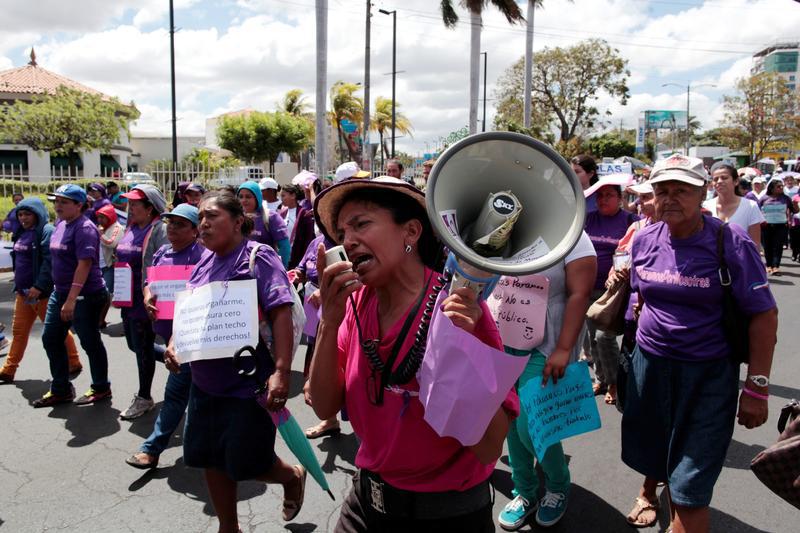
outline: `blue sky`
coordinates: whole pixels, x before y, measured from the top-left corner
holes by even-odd
[[[626,107],[602,95],[595,105],[613,113],[605,125],[633,128],[643,109],[685,109],[685,89],[661,86],[665,83],[715,83],[717,88],[703,87],[692,92],[692,115],[697,114],[704,127],[714,127],[722,117],[721,95],[732,94],[735,80],[749,72],[752,53],[776,40],[799,39],[800,4],[789,0],[574,0],[547,0],[535,16],[534,48],[572,45],[587,37],[606,38],[629,61],[631,97]],[[270,110],[290,88],[301,88],[313,105],[315,60],[314,0],[176,0],[179,135],[203,135],[206,118],[241,108]],[[143,115],[132,130],[140,135],[169,133],[169,52],[167,0],[9,0],[10,8],[0,24],[0,70],[26,64],[30,46],[35,44],[40,65],[124,100],[134,100]],[[431,0],[373,0],[372,96],[391,96],[391,47],[391,18],[377,13],[379,8],[398,11],[398,71],[398,102],[414,126],[414,137],[397,140],[401,150],[417,151],[467,123],[469,28],[464,22],[452,31],[444,29],[438,17],[438,2]],[[361,0],[329,0],[329,80],[363,81],[365,3]],[[510,27],[494,9],[483,18],[482,49],[488,51],[489,124],[493,115],[492,91],[499,75],[524,53],[524,27]]]

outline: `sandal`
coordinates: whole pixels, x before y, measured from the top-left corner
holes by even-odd
[[[612,396],[611,392],[606,392],[605,396],[604,397],[604,402],[608,405],[616,405],[617,401],[616,397]]]
[[[309,428],[305,430],[305,436],[309,439],[315,439],[327,436],[337,435],[341,433],[341,429],[338,421],[335,425],[331,425],[324,429],[326,422],[327,421],[323,421],[316,425]]]
[[[300,476],[300,497],[296,500],[283,499],[282,517],[284,521],[291,521],[298,515],[302,507],[304,499],[305,484],[307,475],[307,470],[301,465],[294,465],[293,468],[297,471]]]
[[[595,382],[592,386],[593,394],[596,396],[604,394],[607,392],[607,385],[599,382]]]
[[[636,497],[634,508],[633,508],[626,518],[627,523],[633,527],[638,528],[647,528],[652,526],[657,522],[659,509],[658,502],[651,502],[646,499],[641,497]],[[640,521],[644,514],[652,511],[652,519],[645,521]]]
[[[124,461],[129,465],[138,469],[153,469],[157,467],[159,460],[159,456],[146,453],[147,452],[138,452]]]

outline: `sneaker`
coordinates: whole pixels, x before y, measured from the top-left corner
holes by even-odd
[[[51,407],[59,404],[70,403],[75,399],[75,391],[72,385],[69,393],[64,395],[57,395],[49,391],[41,398],[33,401],[31,405],[35,408]]]
[[[77,399],[75,403],[78,405],[87,405],[95,403],[102,400],[112,398],[112,393],[110,388],[104,391],[97,391],[91,387],[81,397]]]
[[[540,501],[538,510],[536,514],[536,521],[540,526],[547,527],[554,525],[562,518],[567,508],[568,498],[566,493],[556,492],[551,492],[547,490],[544,496]]]
[[[122,420],[131,420],[139,417],[150,411],[155,405],[153,400],[142,398],[134,394],[134,398],[129,408],[119,415]]]
[[[7,350],[10,345],[10,340],[9,342],[8,338],[4,337],[0,342],[0,352],[3,352]]]
[[[532,505],[527,499],[518,494],[513,500],[508,503],[498,517],[498,521],[502,529],[509,531],[515,531],[521,528],[526,522],[528,517],[536,511],[536,504]]]

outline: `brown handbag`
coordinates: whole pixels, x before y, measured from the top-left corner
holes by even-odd
[[[751,469],[755,474],[767,487],[792,505],[800,509],[800,404],[794,400],[783,408],[778,423],[778,428],[781,433],[778,442],[758,454],[751,462]]]
[[[630,285],[628,280],[616,282],[603,293],[589,308],[586,315],[589,319],[593,321],[598,329],[620,335],[624,332],[624,318],[629,298],[630,290]]]

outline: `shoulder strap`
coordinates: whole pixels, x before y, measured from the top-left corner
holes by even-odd
[[[254,271],[257,254],[263,245],[262,243],[254,242],[254,245],[250,253],[249,260],[249,271],[251,276],[255,276],[255,271]]]
[[[150,225],[146,234],[143,241],[142,250],[142,260],[144,265],[147,248],[149,244],[151,237],[155,227],[155,221],[150,223]]]
[[[726,221],[720,227],[717,233],[717,254],[719,266],[718,275],[724,291],[731,291],[731,277],[725,257],[724,238],[728,224]]]

